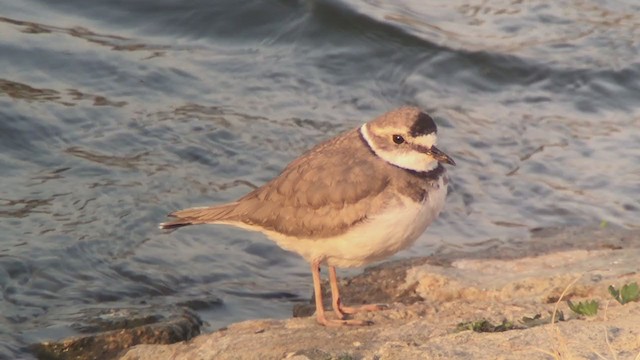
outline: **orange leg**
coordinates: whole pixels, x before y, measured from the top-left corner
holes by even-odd
[[[368,325],[371,323],[367,321],[355,320],[347,320],[343,319],[343,315],[339,320],[328,319],[325,317],[325,313],[322,300],[322,293],[320,279],[320,266],[319,262],[313,262],[311,265],[311,270],[313,279],[314,287],[315,300],[316,310],[316,319],[319,324],[326,326],[358,325]],[[334,275],[335,277],[335,268],[333,268]]]
[[[387,308],[387,305],[371,304],[364,305],[357,307],[351,307],[343,306],[340,297],[337,276],[336,268],[333,266],[329,266],[329,276],[331,288],[332,296],[332,306],[334,311],[339,319],[343,319],[345,314],[353,314],[359,312],[365,312],[378,311]]]

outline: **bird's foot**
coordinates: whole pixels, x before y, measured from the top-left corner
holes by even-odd
[[[389,308],[390,307],[386,304],[368,304],[356,307],[340,306],[338,310],[344,314],[353,314],[361,312],[369,312],[385,310]]]
[[[345,319],[345,314],[355,314],[361,312],[369,312],[385,310],[389,308],[389,306],[385,304],[369,304],[353,307],[343,306],[338,299],[338,304],[334,304],[333,308],[334,312],[339,319]]]

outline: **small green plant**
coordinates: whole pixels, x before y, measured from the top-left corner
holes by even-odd
[[[569,300],[567,302],[570,309],[575,313],[579,315],[590,316],[594,316],[597,314],[599,305],[598,301],[594,300],[589,300],[582,302],[574,303]]]
[[[471,321],[457,324],[457,325],[453,332],[460,332],[470,330],[476,332],[500,332],[512,330],[525,329],[551,323],[553,318],[551,313],[548,317],[543,317],[542,314],[537,314],[532,317],[524,317],[516,322],[512,322],[505,319],[500,323],[494,324],[484,318],[476,321]],[[565,321],[564,315],[562,311],[558,311],[554,321]]]
[[[550,324],[553,318],[552,314],[546,317],[544,317],[539,313],[531,317],[526,317],[528,316],[523,317],[520,321],[524,328],[529,328],[543,325]],[[564,314],[562,311],[557,311],[555,319],[556,322],[565,321]]]
[[[610,294],[621,304],[625,304],[629,302],[634,302],[640,300],[640,288],[637,282],[632,283],[623,285],[620,291],[611,285],[608,289]]]
[[[337,360],[354,360],[355,358],[351,355],[347,353],[342,353],[344,354],[340,354],[337,358]]]
[[[481,319],[482,320],[468,322],[464,323],[459,323],[454,331],[458,332],[467,330],[471,330],[475,332],[501,332],[509,330],[516,329],[516,325],[509,321],[505,319],[499,324],[493,324],[487,320]]]

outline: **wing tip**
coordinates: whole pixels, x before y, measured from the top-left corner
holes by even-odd
[[[162,230],[171,230],[190,225],[192,225],[192,222],[186,221],[177,221],[173,222],[163,222],[158,225],[158,228]]]

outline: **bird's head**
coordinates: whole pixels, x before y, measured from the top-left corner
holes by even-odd
[[[437,139],[437,126],[431,117],[416,107],[404,107],[388,112],[373,120],[363,125],[360,129],[362,136],[375,154],[391,164],[402,168],[420,172],[435,170],[440,162],[456,166],[454,160],[436,147]]]

